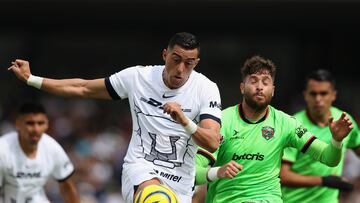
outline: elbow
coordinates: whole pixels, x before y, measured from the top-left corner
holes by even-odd
[[[288,177],[286,173],[280,173],[280,184],[283,186],[290,186],[294,185],[291,183],[293,183],[289,177]]]
[[[287,185],[288,183],[287,179],[286,178],[286,173],[281,170],[280,173],[280,184],[283,185]]]
[[[218,149],[219,145],[219,143],[217,142],[212,143],[210,146],[209,146],[207,150],[212,153],[213,153]]]

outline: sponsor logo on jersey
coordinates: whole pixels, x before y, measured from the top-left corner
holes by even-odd
[[[164,109],[163,107],[163,103],[152,98],[147,99],[143,97],[142,98],[141,96],[140,101],[145,102],[150,105],[156,107],[160,109]],[[180,109],[184,112],[191,112],[191,109]]]
[[[300,139],[307,131],[307,129],[305,127],[301,126],[300,126],[295,129],[295,133]]]
[[[230,136],[230,140],[243,139],[244,139],[244,136],[243,135],[239,135],[239,131],[238,131],[234,129],[233,132],[233,134],[231,138]]]
[[[241,154],[243,155],[234,153],[232,159],[232,160],[236,161],[237,160],[254,160],[263,161],[264,159],[264,155],[259,153],[253,154],[247,153]]]
[[[20,179],[27,178],[40,178],[41,176],[41,172],[28,173],[22,172],[17,172],[15,177]]]
[[[267,140],[271,140],[269,139],[273,138],[274,134],[275,133],[274,128],[273,128],[269,126],[266,126],[262,127],[262,136]]]
[[[216,102],[218,101],[210,101],[209,107],[212,108],[219,108],[221,110],[222,109],[221,104],[221,103]]]
[[[160,174],[158,170],[153,169],[154,171],[155,172],[151,172],[149,173],[155,175],[156,172],[157,175],[161,175],[160,176],[172,181],[177,182],[179,182],[182,178],[182,176],[179,176],[168,173],[161,171],[160,170]]]
[[[166,95],[165,92],[162,96],[162,98],[171,98],[177,96],[175,95]]]

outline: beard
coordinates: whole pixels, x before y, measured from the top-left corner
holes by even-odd
[[[255,100],[254,100],[252,96],[248,94],[244,94],[243,96],[245,101],[248,105],[249,106],[253,109],[257,111],[264,111],[270,103],[272,98],[265,95],[263,96],[265,97],[263,102],[258,102]]]

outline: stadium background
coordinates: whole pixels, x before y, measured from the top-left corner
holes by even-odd
[[[5,71],[11,61],[17,58],[30,60],[33,74],[53,78],[65,78],[78,77],[90,79],[108,76],[126,67],[142,64],[162,64],[161,51],[166,45],[170,36],[176,32],[187,31],[197,35],[201,43],[201,61],[197,70],[219,84],[224,108],[240,101],[239,83],[240,79],[240,68],[247,57],[257,54],[270,58],[277,65],[276,92],[272,105],[288,113],[293,113],[305,106],[302,97],[303,79],[306,73],[317,68],[326,68],[332,71],[337,80],[338,98],[335,105],[349,112],[359,121],[360,115],[360,73],[359,64],[360,30],[360,0],[354,0],[254,0],[210,0],[155,0],[151,1],[141,0],[55,0],[41,1],[19,0],[0,0],[0,92],[0,133],[13,129],[14,113],[18,104],[25,100],[36,99],[44,103],[51,118],[51,127],[49,131],[66,149],[71,156],[77,168],[76,181],[81,193],[88,201],[107,203],[118,202],[122,159],[125,153],[131,130],[131,123],[127,101],[101,101],[59,98],[26,86],[18,81],[12,73]],[[57,184],[50,183],[48,189],[54,203],[58,202]],[[351,179],[358,174],[358,165],[354,164],[346,172]],[[352,197],[360,195],[357,187]]]

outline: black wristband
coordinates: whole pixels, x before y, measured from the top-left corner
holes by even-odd
[[[326,177],[322,177],[322,185],[327,187],[334,188],[338,189],[342,191],[352,191],[353,189],[353,184],[350,183],[342,179],[341,177],[337,176],[324,176]]]

